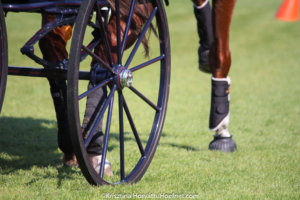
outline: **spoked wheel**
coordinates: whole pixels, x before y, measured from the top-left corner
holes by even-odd
[[[5,19],[3,11],[1,1],[0,3],[0,113],[1,111],[5,92],[7,76],[8,64],[8,50],[7,41],[6,28]]]
[[[166,16],[162,1],[158,0],[147,1],[147,6],[142,5],[140,0],[131,0],[125,14],[123,8],[125,1],[117,0],[111,5],[112,13],[106,21],[103,15],[103,8],[93,0],[85,0],[82,4],[76,22],[71,46],[68,75],[68,114],[73,146],[81,169],[84,175],[89,182],[96,185],[107,184],[116,184],[139,181],[146,171],[154,155],[161,134],[166,112],[168,98],[170,78],[170,56],[169,35]],[[101,124],[105,125],[103,131],[103,136],[100,136],[102,155],[99,169],[95,170],[90,159],[91,153],[89,148],[96,135],[102,135]],[[97,91],[102,90],[101,94],[90,118],[86,119],[86,103]],[[148,13],[146,19],[142,23],[136,35],[132,34],[137,23],[142,22],[135,19],[139,8]],[[87,45],[96,37],[101,37],[102,48],[94,48]],[[105,175],[105,159],[110,161],[114,176],[110,177]],[[145,56],[145,48],[141,47],[148,39],[149,56]],[[90,84],[82,79],[87,73],[83,71],[90,71]],[[85,53],[88,55],[84,61],[81,56]]]

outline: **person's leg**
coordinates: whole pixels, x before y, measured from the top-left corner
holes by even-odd
[[[213,28],[214,41],[212,46],[210,50],[210,62],[212,73],[212,83],[211,102],[211,106],[209,122],[209,128],[216,133],[214,140],[210,143],[209,148],[212,150],[218,150],[226,152],[236,151],[236,144],[228,130],[229,121],[230,85],[230,79],[228,75],[231,63],[231,59],[229,47],[229,39],[230,25],[234,7],[236,0],[213,0]]]
[[[211,70],[209,64],[209,50],[213,42],[212,16],[211,9],[209,2],[209,0],[192,0],[194,4],[194,14],[196,18],[197,22],[197,28],[199,39],[198,57],[199,69],[204,72],[211,73]]]

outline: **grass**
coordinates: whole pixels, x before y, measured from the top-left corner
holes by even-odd
[[[197,40],[196,26],[190,1],[173,0],[167,10],[171,36],[172,56],[172,66],[171,89],[166,120],[161,140],[154,158],[146,174],[139,183],[132,185],[93,187],[86,182],[79,169],[65,169],[60,162],[61,154],[56,143],[56,124],[54,110],[46,80],[15,77],[8,77],[7,91],[0,121],[0,199],[99,199],[107,197],[126,197],[120,195],[132,195],[163,194],[173,198],[177,194],[192,195],[199,199],[300,199],[300,194],[300,93],[299,74],[300,50],[299,23],[285,23],[274,20],[274,15],[281,2],[280,0],[258,1],[245,0],[237,2],[232,24],[231,35],[232,66],[230,76],[232,80],[231,95],[231,120],[230,129],[238,146],[238,151],[231,154],[212,152],[207,149],[213,133],[207,130],[210,99],[210,76],[197,70]],[[9,41],[9,61],[11,65],[20,65],[29,66],[34,64],[19,53],[19,49],[40,25],[39,15],[9,13],[7,18]]]

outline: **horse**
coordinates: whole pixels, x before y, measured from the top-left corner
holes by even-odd
[[[131,117],[128,108],[123,103],[122,86],[119,82],[123,66],[119,66],[120,50],[127,49],[134,45],[136,41],[138,45],[142,41],[145,51],[145,56],[149,55],[148,37],[143,35],[152,33],[158,36],[151,22],[157,10],[156,4],[162,10],[162,0],[139,0],[135,1],[129,0],[116,1],[112,0],[103,0],[106,10],[110,8],[113,14],[104,16],[105,11],[100,10],[98,1],[88,2],[87,7],[94,6],[91,11],[97,14],[95,23],[91,22],[91,26],[96,27],[92,33],[97,42],[92,45],[91,49],[84,46],[74,49],[85,50],[88,54],[97,55],[92,57],[91,72],[96,67],[103,68],[108,63],[120,72],[110,77],[116,78],[114,83],[110,85],[100,86],[91,93],[87,93],[86,108],[82,126],[78,134],[80,138],[87,139],[87,134],[90,130],[91,121],[98,115],[91,132],[87,145],[84,149],[84,156],[79,157],[79,162],[89,162],[102,179],[103,170],[107,176],[113,176],[109,162],[105,160],[106,146],[108,139],[108,132],[105,133],[106,142],[103,142],[102,119],[105,109],[102,109],[102,115],[98,114],[101,107],[111,107],[110,112],[112,112],[112,102],[111,98],[118,87],[120,101],[119,106],[125,110],[127,117]],[[228,76],[231,62],[229,46],[229,34],[231,18],[236,0],[213,0],[212,9],[210,9],[209,0],[191,0],[194,4],[194,11],[197,21],[198,32],[200,39],[200,46],[198,50],[199,62],[199,70],[212,74],[212,82],[211,103],[209,128],[216,133],[214,139],[209,145],[209,149],[230,152],[236,150],[236,145],[228,130],[229,120],[229,102],[230,80]],[[22,52],[46,68],[57,70],[66,70],[68,66],[68,54],[66,46],[75,18],[73,16],[63,23],[58,23],[67,13],[63,12],[42,12],[42,29],[23,47],[30,47],[38,41],[43,58],[41,59],[32,53],[33,48],[21,48]],[[62,160],[64,165],[71,166],[78,165],[71,140],[69,122],[73,115],[68,115],[67,110],[68,109],[66,77],[50,75],[47,78],[50,85],[50,89],[55,108],[58,125],[58,144],[64,155]],[[140,170],[145,170],[151,160],[157,144],[157,140],[151,151],[152,151]],[[136,91],[143,100],[154,108],[158,112],[160,108]],[[96,87],[91,74],[89,80],[88,88]],[[145,171],[137,171],[138,176],[133,178],[134,182],[140,179]],[[123,129],[123,110],[120,115],[120,129]],[[164,58],[160,56],[145,63],[145,65]],[[124,180],[125,168],[121,165],[121,180]],[[106,88],[113,86],[108,97]],[[89,171],[83,170],[87,177],[91,175]],[[142,146],[138,137],[137,145]],[[168,34],[164,34],[163,39],[168,38]],[[162,65],[160,69],[165,69],[167,65]],[[145,159],[143,147],[141,153]],[[133,129],[136,139],[138,134]],[[132,16],[127,15],[129,9]],[[124,41],[120,47],[120,40]],[[164,87],[168,88],[167,82]],[[111,5],[108,7],[106,1]],[[132,129],[136,128],[130,124]],[[101,162],[101,169],[98,168]],[[115,1],[120,3],[115,5]],[[86,16],[91,16],[91,12]],[[149,26],[151,31],[147,31]],[[134,122],[129,118],[129,122]],[[120,135],[124,132],[120,130]],[[85,161],[86,153],[88,157]],[[57,26],[48,26],[53,24]]]
[[[67,109],[67,93],[66,95],[67,85],[65,80],[57,78],[48,78],[51,94],[54,104],[58,127],[58,145],[64,154],[62,160],[63,164],[66,166],[77,166],[78,164],[72,145],[68,122]],[[68,53],[66,49],[68,38],[65,36],[68,35],[69,27],[61,26],[62,27],[57,27],[44,36],[39,42],[39,46],[44,59],[49,62],[53,63],[62,62],[68,58]],[[125,48],[126,49],[132,46],[138,37],[144,23],[149,17],[150,13],[153,9],[152,4],[143,0],[139,0],[135,8],[132,18],[132,22],[128,33],[128,37]],[[87,96],[87,100],[85,114],[83,121],[83,128],[88,126],[96,108],[102,105],[107,95],[106,86]],[[99,162],[102,151],[103,134],[102,129],[102,122],[97,126],[97,131],[92,140],[91,145],[87,148],[87,152],[89,153],[93,166],[99,166]],[[116,32],[117,20],[115,14],[112,14],[107,25],[109,39],[111,48],[111,58],[113,63],[117,63],[117,30]],[[128,11],[132,0],[122,0],[120,3],[120,16],[121,34],[124,35]],[[101,58],[105,62],[109,63],[109,58],[106,53],[104,42],[100,42],[94,49],[95,54]],[[56,19],[56,14],[42,13],[42,26]],[[146,36],[142,41],[145,51],[145,56],[147,56],[149,52],[148,41]],[[109,176],[113,176],[110,164],[105,167],[105,173]],[[113,12],[115,12],[115,0],[108,0]],[[91,67],[97,63],[94,59],[91,64]],[[92,83],[89,83],[88,88],[92,88],[93,87]],[[150,29],[155,32],[153,27]]]
[[[199,69],[204,72],[211,73],[212,77],[211,106],[209,120],[209,129],[216,133],[213,140],[209,145],[209,149],[227,152],[232,152],[236,150],[236,144],[228,130],[229,120],[229,102],[230,80],[228,75],[231,64],[231,58],[229,46],[229,41],[230,25],[236,0],[212,0],[212,10],[210,7],[209,0],[191,0],[194,4],[194,13],[196,17],[198,32],[200,40],[200,46],[198,50],[199,62]],[[141,19],[147,18],[148,13],[152,11],[152,7],[144,2],[136,12]],[[120,7],[125,10],[129,10],[130,0],[123,0]],[[135,30],[133,37],[131,37],[131,42],[128,43],[128,46],[132,45],[139,32],[139,28],[129,30]],[[121,12],[124,19],[120,23],[125,23],[126,14]],[[110,4],[114,6],[114,1],[109,0]],[[116,39],[114,39],[114,45],[116,45]],[[116,19],[112,19],[112,23]]]
[[[200,46],[198,51],[199,57],[199,70],[212,74],[212,83],[211,103],[209,128],[216,133],[213,140],[209,145],[209,149],[230,152],[236,150],[236,145],[228,130],[229,120],[229,101],[230,79],[228,76],[231,60],[229,46],[229,34],[231,18],[236,0],[213,0],[212,10],[210,9],[209,0],[192,0],[194,4],[194,12],[197,20],[198,32],[200,39]],[[66,84],[64,80],[49,80],[52,95],[57,115],[59,133],[58,138],[59,147],[64,152],[63,163],[67,165],[77,165],[76,158],[72,149],[67,122],[66,105]],[[65,27],[58,27],[45,36],[40,42],[41,51],[45,59],[52,62],[61,61],[68,57],[66,50]],[[133,19],[128,32],[128,39],[126,43],[125,49],[131,47],[138,37],[144,23],[148,18],[153,8],[151,3],[146,0],[139,0],[134,10]],[[94,110],[98,105],[99,99],[106,98],[106,90],[103,88],[92,94],[87,98],[87,106],[83,126],[87,126]],[[112,62],[117,63],[117,54],[116,50],[117,44],[117,35],[116,26],[117,22],[116,15],[112,14],[107,24],[111,49]],[[122,0],[119,5],[120,9],[120,17],[121,37],[123,37],[125,29],[128,11],[132,0]],[[96,155],[101,154],[102,128],[102,123],[100,123],[98,129],[99,134],[95,134],[95,148],[88,152]],[[104,43],[100,43],[94,50],[97,55],[102,58],[105,62],[109,62]],[[147,37],[144,37],[143,41],[146,57],[149,51]],[[54,16],[43,16],[43,23],[51,21]],[[113,12],[115,12],[115,0],[108,0]]]
[[[212,77],[211,106],[209,120],[209,129],[216,133],[213,140],[209,145],[209,150],[217,150],[227,152],[231,152],[236,150],[236,144],[228,130],[229,120],[229,102],[230,80],[228,75],[231,64],[231,58],[229,46],[229,41],[230,25],[236,0],[212,0],[212,10],[209,4],[209,0],[191,0],[194,4],[194,13],[196,17],[198,32],[200,39],[200,46],[198,50],[199,62],[199,69],[204,72],[211,73]],[[136,10],[137,16],[135,21],[136,25],[134,29],[130,29],[133,33],[130,42],[127,43],[128,47],[132,45],[139,32],[139,24],[147,18],[148,13],[152,11],[151,5],[144,2]],[[120,9],[121,7],[121,24],[125,24],[126,12],[122,12],[128,10],[130,5],[130,0],[121,1]],[[112,35],[112,45],[116,47],[116,38]],[[115,23],[116,19],[111,19],[109,26]],[[114,9],[114,1],[109,0],[110,3]],[[147,51],[147,40],[143,43]],[[116,35],[113,26],[111,34]]]
[[[209,149],[226,152],[232,152],[236,150],[236,144],[228,130],[229,120],[229,106],[230,79],[228,75],[231,64],[231,58],[229,46],[229,41],[230,25],[236,0],[212,0],[212,10],[210,7],[209,0],[191,0],[194,4],[194,12],[197,22],[198,33],[200,40],[200,46],[198,50],[199,62],[199,70],[212,74],[211,83],[212,87],[211,96],[211,102],[209,120],[209,129],[215,133],[214,138],[209,145]],[[133,45],[141,30],[142,26],[149,16],[153,8],[151,3],[148,3],[148,0],[139,0],[137,5],[134,10],[133,21],[128,33],[129,36],[125,49]],[[108,27],[112,49],[112,56],[115,63],[118,55],[115,51],[117,45],[116,26],[117,21],[115,15],[109,19]],[[124,0],[119,2],[120,11],[121,37],[123,37],[125,27],[127,18],[127,14],[132,0]],[[108,62],[104,52],[104,45],[99,45],[94,52],[104,59],[103,60]],[[146,36],[143,41],[146,54],[148,54],[148,43]],[[115,12],[115,0],[108,0],[112,8],[112,11]]]

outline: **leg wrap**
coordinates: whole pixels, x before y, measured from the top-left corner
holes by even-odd
[[[219,135],[223,137],[229,137],[230,135],[228,131],[229,119],[229,103],[230,97],[229,93],[230,87],[230,77],[218,79],[213,77],[212,78],[212,83],[211,104],[209,126],[210,130],[215,131],[216,131],[217,135]]]
[[[213,42],[213,34],[212,21],[212,17],[210,5],[208,0],[200,7],[198,7],[194,6],[194,12],[197,22],[197,27],[198,33],[200,40],[199,42],[200,46],[198,50],[199,62],[199,69],[204,72],[211,72],[209,65],[209,50]]]
[[[66,87],[67,89],[66,83],[64,80],[57,80],[49,79],[50,89],[55,108],[58,127],[58,145],[61,150],[65,153],[69,154],[73,153],[73,151],[70,134],[69,131],[67,113],[67,108]]]
[[[237,145],[230,134],[228,130],[229,120],[229,103],[230,97],[229,93],[230,87],[230,77],[220,79],[212,77],[212,85],[211,104],[210,119],[209,126],[210,130],[217,132],[214,136],[213,142],[212,140],[209,145],[209,149],[212,150],[227,152],[233,152],[237,149]]]

